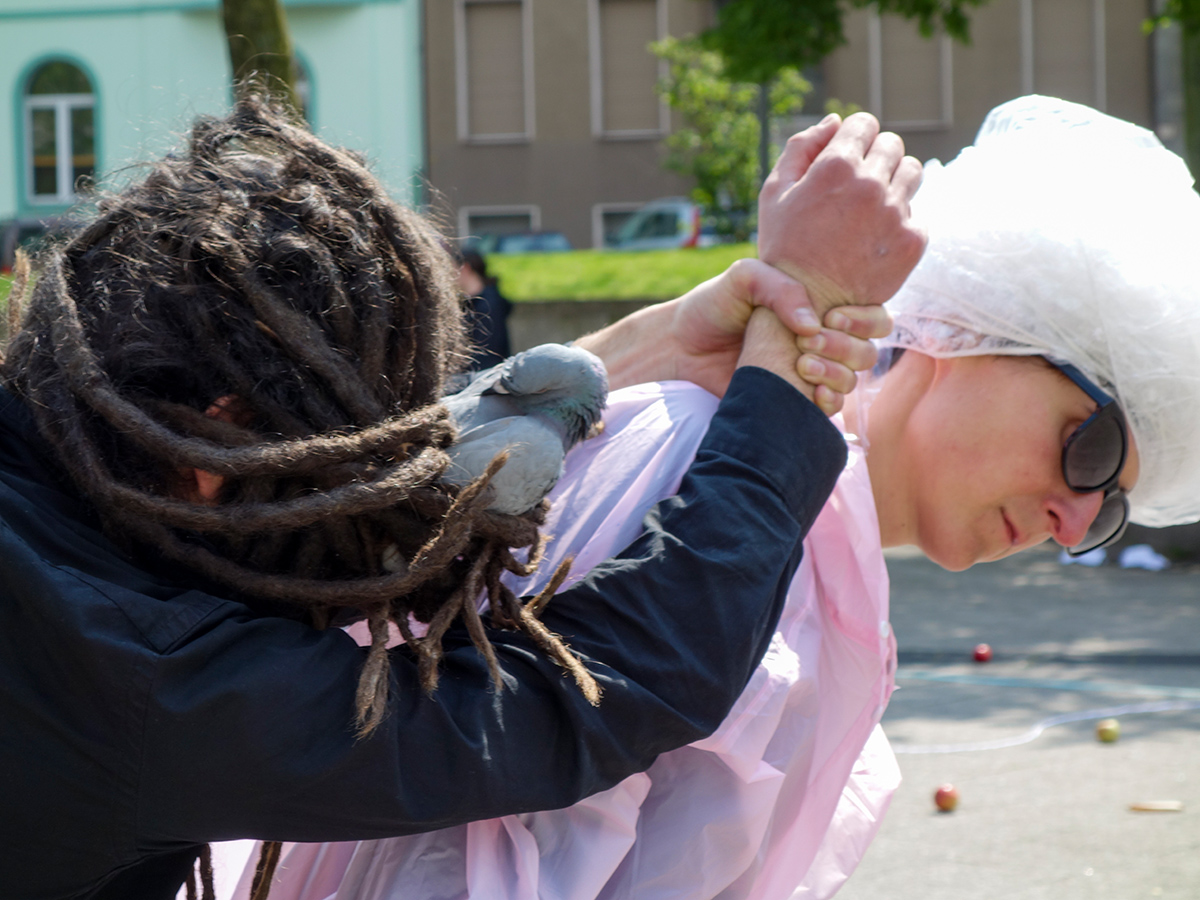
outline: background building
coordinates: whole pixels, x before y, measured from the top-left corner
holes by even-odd
[[[662,167],[662,141],[674,118],[654,92],[663,68],[646,48],[653,39],[698,33],[714,21],[715,3],[701,0],[284,0],[302,72],[310,121],[323,137],[364,151],[397,198],[431,203],[449,230],[464,235],[542,229],[561,230],[577,246],[599,246],[635,208],[657,197],[687,195],[690,183]],[[81,176],[111,179],[129,165],[162,154],[196,113],[220,111],[229,104],[228,63],[217,0],[0,0],[0,255],[7,223],[44,221],[70,208]],[[847,44],[807,74],[817,88],[811,110],[830,97],[868,109],[901,134],[914,155],[950,159],[971,139],[988,108],[1030,90],[1080,100],[1158,130],[1169,147],[1179,142],[1178,42],[1171,30],[1147,39],[1140,30],[1152,0],[993,0],[971,14],[972,45],[920,37],[913,22],[860,10],[846,15]],[[779,136],[806,123],[799,119],[779,124]]]
[[[689,193],[689,182],[661,168],[661,143],[672,117],[654,92],[661,68],[646,46],[663,36],[693,34],[710,24],[713,5],[695,0],[430,0],[425,7],[428,177],[434,191],[433,207],[443,209],[461,236],[545,228],[564,232],[576,247],[596,246],[627,215],[649,199]]]
[[[859,10],[846,17],[847,44],[824,61],[825,89],[829,96],[853,102],[878,116],[885,127],[902,135],[910,153],[922,159],[934,157],[947,161],[971,141],[988,110],[1020,94],[1040,93],[1080,102],[1153,129],[1155,122],[1152,39],[1143,35],[1142,22],[1151,12],[1147,0],[993,0],[970,13],[972,43],[966,47],[945,37],[923,39],[912,22]]]
[[[716,6],[707,0],[429,0],[425,20],[428,166],[435,204],[461,236],[539,229],[562,230],[577,247],[598,246],[628,212],[650,199],[689,192],[687,180],[663,170],[661,141],[673,118],[653,92],[661,67],[645,46],[662,36],[695,34],[713,22]],[[831,97],[869,110],[904,138],[910,152],[919,157],[949,159],[970,142],[989,108],[1021,94],[1039,92],[1084,102],[1151,128],[1157,126],[1168,145],[1178,134],[1178,63],[1171,36],[1146,38],[1140,25],[1152,9],[1148,0],[994,0],[971,12],[972,44],[964,46],[944,37],[922,38],[913,22],[864,10],[849,12],[845,24],[848,43],[807,74],[818,92],[809,110]],[[781,125],[780,132],[806,124],[801,118]]]
[[[228,52],[217,0],[0,0],[0,241],[5,222],[36,222],[62,213],[74,202],[80,177],[118,178],[127,166],[159,156],[174,144],[196,114],[227,110],[231,97]],[[365,152],[397,198],[413,198],[423,160],[420,0],[284,0],[305,87],[303,93],[310,122],[323,137]]]

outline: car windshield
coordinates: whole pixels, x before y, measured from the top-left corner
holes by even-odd
[[[645,211],[634,215],[621,229],[617,239],[622,242],[648,238],[675,236],[679,230],[679,213],[674,209],[658,209]]]

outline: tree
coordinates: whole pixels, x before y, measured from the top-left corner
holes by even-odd
[[[820,61],[845,41],[843,19],[846,9],[846,0],[724,0],[720,5],[717,24],[700,36],[704,47],[721,54],[729,79],[768,85],[780,71],[790,67],[801,70]],[[848,0],[850,7],[861,8],[873,6],[881,13],[890,13],[917,20],[920,32],[928,38],[938,28],[964,43],[969,42],[969,24],[965,9],[983,5],[988,0]],[[761,179],[767,176],[766,124],[763,120],[760,143]],[[1175,2],[1196,3],[1200,0],[1175,0]]]
[[[819,61],[846,41],[843,29],[845,0],[727,0],[720,5],[717,24],[701,36],[705,46],[720,53],[725,60],[729,76],[738,80],[764,82],[784,67],[802,68]],[[921,33],[929,38],[939,28],[964,43],[969,41],[969,21],[964,9],[983,5],[988,0],[849,0],[849,6],[857,8],[875,7],[880,13],[889,13],[916,20]],[[1189,4],[1198,0],[1178,0]]]
[[[719,231],[744,240],[752,229],[759,184],[756,150],[760,140],[761,120],[756,112],[761,86],[728,79],[721,55],[701,47],[697,41],[668,38],[650,46],[653,52],[667,63],[668,74],[658,85],[659,94],[682,115],[683,126],[667,137],[667,167],[696,180],[692,198],[709,210]],[[773,80],[768,97],[768,117],[788,115],[799,110],[810,87],[795,68],[782,68]]]
[[[1194,177],[1200,179],[1200,0],[1167,0],[1159,15],[1146,20],[1144,29],[1147,33],[1175,22],[1181,29],[1181,61],[1184,102],[1184,151],[1187,164]]]
[[[296,91],[295,65],[291,41],[281,0],[222,0],[223,21],[228,42],[235,88],[240,90],[247,84],[262,85],[276,99],[292,110],[301,110]]]

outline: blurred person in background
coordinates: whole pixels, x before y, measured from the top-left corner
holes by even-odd
[[[512,309],[512,303],[500,293],[497,277],[489,277],[485,257],[475,249],[463,250],[458,281],[469,305],[468,322],[471,353],[469,368],[475,370],[489,368],[512,354],[507,321]]]

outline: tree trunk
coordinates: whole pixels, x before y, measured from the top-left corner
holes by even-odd
[[[281,0],[222,0],[223,19],[229,47],[235,91],[239,93],[249,84],[260,83],[275,99],[294,111],[299,111],[300,107],[295,88],[295,72],[291,42]]]
[[[769,146],[770,140],[770,81],[759,84],[758,109],[758,115],[760,127],[759,150],[760,177],[759,181],[760,185],[764,184],[770,172]]]

